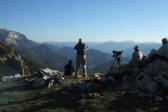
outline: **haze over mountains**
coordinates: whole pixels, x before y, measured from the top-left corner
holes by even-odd
[[[76,53],[74,49],[73,48],[76,43],[77,42],[48,42],[40,44],[31,40],[30,40],[24,35],[18,32],[12,31],[5,29],[1,28],[0,31],[0,42],[6,43],[14,48],[18,52],[23,56],[33,62],[43,67],[48,67],[52,69],[55,69],[63,71],[64,65],[69,61],[67,60],[71,59],[75,61]],[[91,71],[96,69],[96,70],[104,67],[105,68],[109,68],[113,60],[112,55],[112,51],[115,50],[122,50],[124,51],[123,56],[127,62],[130,58],[133,51],[133,47],[138,44],[142,50],[145,54],[149,54],[149,53],[152,48],[157,49],[162,45],[158,43],[139,43],[131,41],[119,42],[115,42],[111,41],[109,42],[100,43],[94,42],[86,42],[86,44],[90,47],[87,51],[88,70]]]
[[[150,42],[143,43],[131,41],[125,41],[121,42],[109,41],[110,42],[105,42],[99,43],[101,42],[97,43],[99,42],[86,42],[86,43],[89,47],[91,49],[95,49],[106,53],[110,53],[111,54],[113,50],[122,50],[124,51],[123,54],[124,57],[130,57],[134,49],[133,49],[135,45],[139,45],[141,49],[145,54],[150,54],[148,53],[152,50],[150,49],[157,49],[162,45],[159,43],[152,42],[148,43]],[[77,43],[73,42],[47,42],[47,44],[53,45],[59,47],[72,47]]]
[[[40,44],[36,42],[30,40],[24,35],[20,33],[13,31],[12,31],[5,29],[0,29],[0,42],[6,43],[12,47],[23,56],[28,59],[34,62],[43,67],[48,67],[53,69],[62,70],[63,72],[64,65],[69,61],[67,60],[71,59],[75,60],[75,56],[76,56],[75,50],[71,47],[59,47],[48,44],[42,43],[44,44]],[[105,62],[112,60],[112,56],[110,54],[101,52],[101,51],[96,50],[92,49],[89,49],[87,52],[88,58],[87,56],[88,62],[88,69],[90,70],[95,67],[104,63]],[[104,60],[101,59],[103,58]]]

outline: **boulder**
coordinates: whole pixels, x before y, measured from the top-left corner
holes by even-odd
[[[48,69],[50,68],[46,68],[44,69],[40,69],[39,72],[40,72],[51,77],[51,76],[60,75],[58,76],[63,76],[65,74],[62,72],[60,72],[56,70]]]
[[[33,87],[37,88],[44,87],[46,83],[46,81],[42,78],[36,78],[33,83]]]
[[[168,63],[167,59],[161,57],[157,58],[157,54],[153,61],[151,61],[145,65],[142,65],[145,67],[140,67],[136,65],[132,65],[130,66],[127,64],[125,68],[130,67],[132,68],[128,68],[131,69],[132,69],[133,72],[129,74],[124,74],[124,72],[122,73],[123,75],[124,76],[120,78],[120,82],[121,82],[120,86],[118,86],[119,89],[132,91],[133,89],[134,91],[139,90],[137,91],[145,90],[152,93],[158,93],[157,90],[161,91],[160,90],[160,89],[161,84],[163,88],[168,88]],[[118,74],[118,76],[120,75],[121,71],[119,71],[118,69],[118,73],[112,73],[107,75],[106,78],[103,77],[102,80],[107,79],[108,82],[109,80],[115,82],[116,80],[115,74]],[[117,71],[113,69],[113,71]],[[126,71],[128,71],[127,69]]]
[[[3,82],[13,79],[15,79],[23,77],[19,74],[14,74],[16,75],[6,76],[2,77],[2,81],[5,81]]]
[[[4,82],[13,78],[12,76],[5,76],[3,77],[2,78],[3,83]]]
[[[87,105],[86,104],[85,100],[83,99],[81,100],[79,100],[78,103],[79,103],[83,106]]]
[[[39,71],[35,72],[33,76],[35,77],[34,83],[33,86],[36,87],[41,87],[48,86],[48,88],[52,88],[50,87],[54,86],[55,83],[62,83],[62,82],[64,79],[63,75],[64,75],[63,73],[56,70],[48,69],[50,68],[46,68],[44,69],[40,69]]]
[[[54,86],[54,80],[50,80],[48,86],[48,88],[50,88]]]
[[[100,78],[101,74],[102,73],[95,73],[94,76],[96,78]]]
[[[14,77],[14,78],[18,78],[23,77],[19,74],[15,74]]]
[[[17,56],[19,57],[13,56],[7,56],[7,64],[12,67],[19,73],[23,75],[24,75],[23,61],[24,60],[22,60],[20,55]]]
[[[157,89],[157,83],[154,81],[152,79],[149,75],[142,73],[141,72],[138,76],[136,81],[139,88],[145,90],[147,90],[151,92],[155,92]]]

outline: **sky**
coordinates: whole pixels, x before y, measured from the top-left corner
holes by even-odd
[[[21,33],[25,35],[30,39],[39,42],[55,41],[56,42],[69,42],[76,41],[81,37],[84,41],[91,42],[95,42],[118,41],[129,41],[127,40],[142,42],[160,42],[162,38],[168,36],[168,0],[0,0],[0,26],[7,29],[16,31]]]

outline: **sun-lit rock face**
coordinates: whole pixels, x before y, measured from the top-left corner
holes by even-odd
[[[16,39],[18,39],[19,35],[15,34],[14,32],[10,32],[7,37],[6,40],[7,43],[11,43],[17,45]]]
[[[9,31],[8,34],[7,39],[8,37],[8,41],[9,39],[12,40],[23,40],[27,38],[24,36],[24,35],[17,32]]]
[[[9,43],[17,45],[18,44],[17,41],[22,40],[26,39],[25,38],[25,36],[16,32],[8,32],[8,36],[6,38],[6,42]]]
[[[22,46],[22,47],[26,46],[27,47],[32,47],[37,45],[38,44],[26,38],[26,36],[18,32],[8,30],[4,28],[0,28],[0,42],[9,44],[10,45],[15,45],[15,48],[17,46],[18,47]]]
[[[21,41],[26,39],[26,37],[24,35],[17,32],[7,30],[3,28],[0,28],[0,40],[1,42],[5,42],[9,44],[13,44],[17,45],[19,43],[16,41]]]
[[[11,38],[15,39],[19,39],[20,35],[14,32],[9,32],[8,37]]]

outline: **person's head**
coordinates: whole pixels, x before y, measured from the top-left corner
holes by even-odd
[[[138,45],[137,44],[134,48],[135,51],[139,51],[140,49]]]
[[[164,45],[168,43],[168,38],[163,38],[162,41],[163,46]]]
[[[82,43],[82,39],[80,37],[79,41],[80,45]]]
[[[69,60],[69,64],[73,64],[73,60]]]

